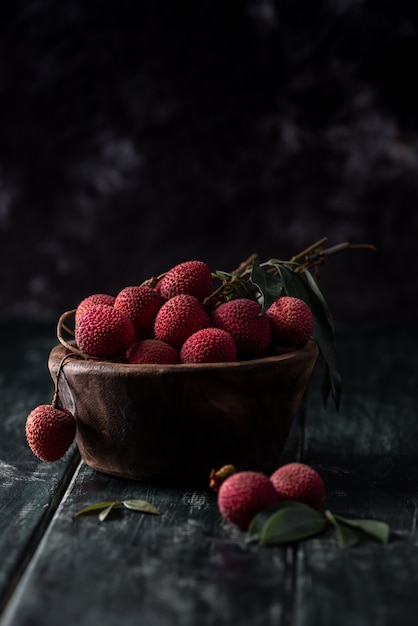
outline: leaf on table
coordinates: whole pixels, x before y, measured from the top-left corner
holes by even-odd
[[[276,507],[270,508],[267,512],[261,512],[255,517],[250,526],[248,534],[247,541],[258,540],[261,545],[268,545],[289,543],[305,539],[322,533],[327,528],[327,521],[324,515],[311,507],[302,503],[285,501]]]
[[[342,524],[337,523],[336,530],[338,544],[341,549],[344,549],[355,546],[359,543],[360,539],[358,532],[354,529],[349,527]]]
[[[140,512],[152,514],[157,515],[161,514],[159,510],[153,505],[149,502],[144,500],[138,499],[132,499],[128,500],[124,500],[123,505],[128,509],[135,510]]]
[[[390,530],[389,525],[386,523],[381,521],[369,519],[351,519],[335,514],[334,516],[336,520],[347,526],[360,531],[373,539],[387,545],[389,540]]]
[[[334,515],[330,510],[325,511],[325,515],[328,520],[334,528],[337,538],[338,545],[341,549],[345,549],[353,546],[359,543],[360,538],[358,533],[355,529],[343,524],[339,523]]]
[[[102,509],[99,515],[99,521],[105,521],[105,520],[113,509],[118,503],[115,502],[115,503],[110,504],[109,506],[104,509]]]
[[[277,512],[283,508],[284,504],[285,503],[281,502],[262,510],[258,513],[253,518],[250,523],[247,530],[246,542],[249,543],[260,540],[264,525],[269,520],[273,513]]]
[[[263,546],[292,543],[319,535],[331,526],[335,531],[339,548],[344,549],[352,547],[369,538],[385,543],[389,541],[389,526],[384,522],[368,519],[351,519],[335,514],[328,510],[321,512],[299,501],[283,501],[275,505],[259,512],[252,520],[248,528],[246,540],[247,543],[256,542]]]
[[[298,541],[315,536],[323,532],[327,525],[324,516],[313,510],[298,510],[291,507],[278,512],[266,523],[263,529],[260,540],[261,545],[270,545],[280,543],[289,543]]]
[[[100,511],[99,516],[99,521],[104,521],[108,516],[114,507],[123,505],[126,509],[134,510],[139,512],[152,514],[156,515],[160,515],[160,511],[153,505],[149,502],[141,499],[127,499],[129,500],[106,501],[93,504],[86,507],[77,512],[75,515],[77,517],[85,514],[96,513]]]
[[[101,502],[90,505],[87,506],[75,513],[76,518],[77,517],[85,514],[94,513],[100,510],[107,509],[108,507],[112,507],[120,503],[120,501],[103,501],[105,502]]]

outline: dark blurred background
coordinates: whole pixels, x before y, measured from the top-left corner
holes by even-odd
[[[325,235],[330,246],[344,241],[376,244],[377,253],[354,249],[332,258],[322,270],[322,288],[337,322],[364,320],[375,323],[414,317],[418,311],[416,302],[418,223],[418,99],[415,85],[418,54],[418,4],[414,1],[356,0],[202,0],[198,1],[82,0],[3,0],[0,6],[0,309],[3,316],[49,317],[69,309],[89,293],[116,293],[124,286],[139,283],[181,261],[195,258],[207,261],[213,269],[232,269],[251,253],[286,259]]]

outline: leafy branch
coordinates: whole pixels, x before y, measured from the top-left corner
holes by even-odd
[[[361,249],[376,250],[372,244],[355,244],[344,242],[328,248],[322,247],[328,238],[324,237],[286,261],[275,259],[261,262],[255,253],[251,255],[232,272],[217,271],[212,275],[221,281],[221,285],[203,302],[208,309],[214,309],[222,303],[234,298],[241,297],[253,299],[260,303],[263,313],[279,296],[286,295],[301,298],[310,308],[314,317],[314,330],[313,335],[325,364],[322,392],[325,405],[331,393],[338,410],[341,392],[341,379],[337,366],[335,330],[333,320],[325,299],[318,286],[319,276],[318,268],[334,255],[350,249]],[[310,272],[313,267],[314,275]]]
[[[328,529],[332,529],[336,534],[338,546],[343,549],[357,545],[367,540],[374,540],[386,545],[389,540],[389,527],[385,522],[369,519],[351,519],[335,514],[328,510],[321,512],[303,503],[296,501],[284,501],[260,512],[254,517],[247,531],[247,543],[256,542],[263,546],[278,545],[296,542],[320,535]]]

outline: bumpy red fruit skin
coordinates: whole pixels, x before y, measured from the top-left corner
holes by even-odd
[[[117,295],[113,306],[127,315],[131,320],[135,329],[135,333],[137,337],[143,337],[148,335],[152,332],[156,316],[158,312],[165,300],[160,294],[150,287],[144,285],[142,286],[132,286],[126,287],[120,291]]]
[[[270,326],[269,321],[265,314],[261,314],[261,306],[253,300],[242,298],[231,300],[220,305],[213,313],[212,317],[213,325],[230,333],[235,341],[237,346],[238,354],[241,358],[251,358],[261,356],[266,350],[270,342]]]
[[[87,310],[75,326],[75,337],[78,348],[82,351],[92,356],[102,358],[110,358],[118,356],[128,349],[134,339],[135,333],[133,324],[127,315],[111,306],[99,304]]]
[[[273,485],[267,476],[259,472],[251,471],[243,471],[230,475],[221,485],[218,492],[218,507],[223,517],[233,524],[238,526],[242,529],[247,529],[253,517],[262,510],[274,505],[277,501],[278,497]]]
[[[270,479],[277,493],[280,500],[293,500],[302,502],[316,509],[320,509],[324,503],[325,495],[325,486],[323,480],[316,470],[303,463],[293,462],[280,467],[271,475]]]
[[[143,339],[134,343],[129,351],[128,359],[128,363],[133,364],[176,364],[180,360],[178,351],[172,346],[166,343],[156,339]]]
[[[182,262],[171,268],[158,283],[158,290],[164,298],[169,299],[177,295],[184,294],[192,295],[202,301],[212,292],[212,274],[210,269],[207,264],[202,261],[196,260]]]
[[[198,330],[210,326],[210,319],[197,298],[187,294],[181,294],[168,300],[160,309],[156,317],[154,328],[155,338],[164,341],[177,348],[181,347],[188,337]]]
[[[206,328],[198,331],[189,337],[182,346],[180,355],[182,363],[200,363],[231,362],[236,361],[237,357],[237,350],[235,342],[231,335],[227,332],[218,328]]]
[[[37,407],[28,415],[26,423],[26,437],[29,445],[33,453],[41,460],[47,462],[52,462],[57,460],[63,456],[70,446],[74,439],[76,431],[76,423],[73,415],[66,408],[56,408],[51,405],[41,405]]]
[[[270,321],[272,339],[278,344],[284,346],[301,346],[305,345],[312,335],[313,331],[314,323],[313,315],[308,305],[300,299],[289,296],[283,296],[274,301],[265,313]]]
[[[98,304],[105,304],[113,307],[115,301],[115,297],[111,295],[107,294],[99,294],[93,294],[83,299],[79,304],[76,309],[75,316],[75,323],[77,324],[83,314],[90,308]]]

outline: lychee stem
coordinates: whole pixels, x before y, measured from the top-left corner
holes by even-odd
[[[68,328],[65,324],[65,321],[75,314],[76,309],[72,309],[63,313],[59,318],[57,325],[56,335],[60,343],[65,347],[72,353],[86,360],[97,359],[97,357],[94,357],[85,353],[80,350],[75,346],[67,342],[62,335],[62,331],[65,330],[70,333],[68,334],[74,335],[73,331]]]
[[[203,305],[210,308],[211,304],[217,302],[219,294],[220,296],[227,285],[232,285],[234,282],[239,281],[242,276],[248,269],[251,265],[258,257],[257,253],[252,253],[245,261],[241,262],[237,268],[230,273],[234,277],[227,281],[223,281],[221,285],[215,290],[203,301]]]
[[[296,255],[295,255],[288,261],[280,261],[280,263],[287,265],[295,265],[293,271],[296,273],[300,273],[311,267],[325,263],[327,259],[333,255],[349,249],[368,249],[372,251],[376,251],[376,247],[372,244],[353,244],[350,242],[344,242],[325,249],[320,246],[328,239],[324,237]],[[277,268],[275,267],[269,270],[277,273]],[[262,266],[267,266],[271,263],[267,262],[260,265]]]
[[[248,268],[252,263],[252,262],[258,258],[258,254],[256,253],[252,253],[245,261],[241,262],[239,266],[234,270],[230,273],[235,277],[239,277],[243,275],[247,270]]]
[[[305,262],[301,264],[294,270],[300,272],[312,266],[324,263],[330,256],[348,249],[368,249],[376,252],[376,247],[371,244],[353,244],[350,242],[344,242],[325,249],[320,248],[321,242],[327,239],[325,238],[294,257],[292,257],[291,262],[297,262],[301,259],[305,258]]]
[[[318,266],[325,263],[332,255],[336,254],[348,249],[368,249],[376,252],[376,247],[371,244],[353,244],[350,242],[344,242],[325,249],[321,246],[327,241],[327,237],[323,237],[286,261],[278,260],[271,260],[260,263],[260,267],[266,268],[267,273],[276,274],[280,272],[278,265],[284,265],[290,268],[294,273],[302,273],[311,267],[315,267],[315,277],[318,281]],[[221,285],[205,299],[203,303],[205,307],[210,307],[218,302],[219,298],[223,293],[227,287],[233,285],[234,282],[246,280],[246,275],[251,275],[252,264],[258,257],[257,253],[252,253],[245,261],[241,262],[237,269],[231,272],[232,278],[223,281]]]
[[[223,466],[218,470],[212,469],[209,476],[209,486],[213,491],[218,491],[222,483],[230,476],[236,473],[236,469],[234,465],[228,464]]]
[[[54,392],[51,404],[55,409],[59,407],[59,379],[62,372],[65,361],[70,358],[74,358],[74,354],[67,354],[62,358],[58,367],[55,382],[54,388]]]
[[[153,277],[147,279],[141,283],[141,286],[147,286],[151,288],[155,287],[156,284],[165,276],[166,272],[163,273],[157,276],[153,276]]]
[[[309,246],[308,247],[292,257],[289,262],[297,262],[301,259],[307,258],[311,253],[317,250],[320,246],[327,241],[327,237],[322,237],[322,238]]]

